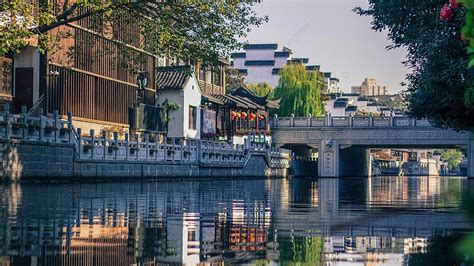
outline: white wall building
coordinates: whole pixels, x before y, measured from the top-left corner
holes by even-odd
[[[292,57],[292,51],[285,47],[280,51],[278,51],[278,44],[249,44],[244,47],[244,52],[236,52],[231,55],[233,62],[233,67],[239,70],[245,77],[246,82],[256,84],[265,82],[274,87],[278,86],[280,75],[279,77],[279,72],[287,63],[297,63],[305,65],[308,70],[313,70],[320,71],[320,65],[307,65],[310,59],[306,58],[302,58]],[[337,78],[332,83],[328,77],[327,83],[328,85],[339,87]]]
[[[163,104],[167,101],[170,103],[175,103],[179,105],[179,109],[170,111],[170,116],[171,120],[168,125],[168,137],[181,138],[200,138],[201,112],[200,108],[202,95],[196,78],[190,66],[175,66],[173,67],[161,67],[157,69],[157,95],[159,104]]]
[[[390,115],[391,110],[388,107],[380,105],[373,99],[367,99],[366,97],[362,97],[357,93],[332,93],[330,99],[326,101],[325,106],[325,112],[334,116],[345,116],[354,115],[358,111],[363,111],[367,113],[382,113],[387,116]]]

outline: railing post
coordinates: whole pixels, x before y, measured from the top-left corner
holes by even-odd
[[[39,118],[39,141],[42,141],[43,137],[43,109],[41,108],[39,108],[39,115],[40,113]]]
[[[183,141],[184,140],[181,140],[180,145],[180,161],[183,161],[184,156],[183,151],[184,146]]]
[[[139,158],[139,137],[137,133],[134,134],[134,135],[136,143],[136,146],[134,150],[135,150],[136,154],[136,160],[140,159]]]
[[[94,159],[94,155],[95,141],[95,133],[94,129],[90,129],[91,146],[91,159]]]
[[[145,134],[145,146],[146,144],[145,150],[146,154],[145,158],[148,162],[149,158],[149,136],[146,132]]]
[[[274,128],[278,127],[278,115],[276,114],[274,114],[273,125],[273,127],[276,127]]]
[[[124,138],[125,138],[126,148],[126,153],[125,155],[126,157],[127,162],[129,158],[129,133],[125,133]]]
[[[307,123],[306,121],[307,124],[307,127],[311,127],[311,118],[313,117],[309,116],[305,119],[307,119]]]
[[[106,158],[107,148],[106,141],[107,143],[106,130],[102,130],[102,137],[103,153],[103,160],[107,159]]]
[[[67,113],[68,121],[68,142],[71,143],[72,143],[72,139],[73,121],[72,123],[73,116],[71,112],[69,112]]]
[[[58,132],[59,114],[57,110],[55,110],[53,111],[54,123],[54,129],[55,127],[54,134],[54,142],[57,143],[58,141]]]
[[[22,126],[22,140],[26,140],[27,124],[27,108],[26,106],[22,106],[21,109],[21,114],[22,122],[21,120]]]
[[[10,107],[9,103],[5,103],[4,106],[4,112],[5,126],[5,136],[8,141],[10,139],[11,131],[10,114]]]
[[[354,126],[354,117],[351,112],[350,114],[349,112],[349,126],[352,127]]]
[[[202,151],[201,142],[202,142],[201,140],[197,140],[196,143],[196,157],[197,157],[196,159],[198,164],[201,163],[202,159]]]
[[[118,158],[118,132],[114,132],[113,135],[115,146],[114,149],[114,159],[117,160]]]
[[[412,118],[412,126],[415,127],[416,127],[416,121],[417,123],[416,118]]]
[[[293,114],[291,114],[290,119],[290,127],[294,127],[295,126],[294,121],[294,119],[295,115]]]
[[[82,145],[81,141],[82,135],[81,137],[82,133],[82,129],[80,128],[77,129],[78,139],[78,147],[79,151],[78,149],[79,158],[81,157],[81,153],[82,151],[81,147]]]
[[[392,127],[393,127],[394,123],[392,122],[394,122],[394,118],[392,112],[390,112],[389,122],[389,126]]]
[[[176,139],[173,139],[172,144],[172,161],[175,162],[175,151],[176,151],[175,147]]]
[[[165,137],[164,142],[164,150],[163,148],[164,152],[164,161],[167,161],[167,152],[168,154],[167,149],[167,144],[168,140],[167,142],[168,139],[169,138]]]
[[[373,123],[373,115],[371,112],[369,115],[369,127],[373,127],[374,126]]]

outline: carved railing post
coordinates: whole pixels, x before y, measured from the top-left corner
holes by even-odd
[[[392,127],[394,126],[394,117],[392,112],[390,112],[389,121],[389,126]]]
[[[43,123],[43,109],[41,108],[39,108],[39,141],[42,141],[43,137],[43,132],[44,128]]]
[[[94,155],[95,141],[95,131],[94,129],[90,129],[90,135],[91,143],[91,147],[90,152],[91,150],[91,154],[90,158],[93,159],[94,159]]]
[[[68,142],[71,143],[72,143],[73,126],[73,116],[71,112],[69,112],[67,113],[68,121]]]
[[[114,159],[117,160],[118,158],[118,148],[119,150],[118,143],[118,132],[114,132],[113,134],[114,144]]]
[[[126,148],[125,157],[128,162],[129,156],[129,133],[125,133],[124,137],[125,139],[125,144]]]
[[[295,126],[294,121],[294,119],[295,115],[293,114],[291,114],[290,119],[290,127],[294,127]]]
[[[144,137],[145,139],[145,151],[146,153],[145,158],[148,162],[149,158],[149,134],[145,133]]]
[[[9,103],[5,103],[4,106],[4,111],[5,129],[5,136],[7,140],[9,140],[11,135],[11,129],[10,112],[10,107]]]
[[[278,115],[276,114],[274,114],[273,125],[273,127],[276,127],[274,128],[278,127]]]
[[[54,129],[55,129],[53,133],[54,135],[54,142],[57,143],[58,141],[58,129],[59,119],[59,115],[58,110],[54,110],[53,112],[54,122]]]
[[[137,133],[134,134],[136,145],[136,147],[134,147],[134,151],[136,155],[135,157],[137,161],[139,158],[139,137]]]
[[[77,129],[78,139],[78,150],[79,158],[81,157],[82,149],[82,140],[81,142],[82,134],[82,129],[80,128]]]
[[[107,159],[106,158],[107,150],[107,144],[106,146],[107,140],[107,135],[106,130],[102,130],[102,137],[103,153],[103,160]]]
[[[369,115],[369,127],[373,127],[374,126],[373,121],[373,115],[371,112]]]

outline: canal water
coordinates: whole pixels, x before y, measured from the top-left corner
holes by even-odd
[[[216,265],[246,264],[251,265],[465,265],[472,265],[474,260],[474,180],[450,177],[372,177],[374,178],[243,180],[158,181],[142,182],[83,184],[22,184],[0,185],[0,265]]]

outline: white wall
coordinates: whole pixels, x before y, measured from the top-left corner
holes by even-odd
[[[247,58],[234,58],[233,61],[233,67],[239,69],[246,69],[245,63],[246,59]]]
[[[172,119],[168,125],[168,137],[183,138],[200,138],[200,129],[201,119],[200,115],[201,93],[195,77],[194,74],[188,81],[183,90],[163,90],[158,92],[158,100],[161,105],[167,98],[170,103],[176,103],[179,105],[179,109],[170,111],[170,116]],[[196,130],[189,129],[189,105],[197,107],[196,119],[197,119],[196,123],[197,127]]]
[[[250,50],[246,50],[246,60],[273,60],[274,58],[274,54],[275,50],[273,49],[248,49]]]
[[[264,82],[268,83],[273,86],[279,85],[278,84],[278,75],[273,75],[272,72],[273,66],[247,66],[248,71],[248,75],[245,78],[246,82],[251,83],[260,83]],[[276,79],[276,83],[275,85],[275,81]]]

